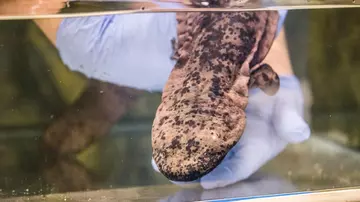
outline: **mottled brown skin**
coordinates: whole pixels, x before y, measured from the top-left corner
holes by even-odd
[[[202,177],[214,169],[223,159],[230,150],[239,140],[244,130],[246,122],[245,109],[248,103],[248,89],[258,87],[269,95],[275,94],[279,87],[279,77],[268,64],[261,64],[268,52],[274,40],[278,21],[278,11],[258,11],[256,12],[230,12],[178,13],[178,41],[175,47],[177,52],[174,57],[177,62],[169,77],[163,92],[162,101],[158,109],[153,123],[152,136],[153,157],[161,173],[169,179],[175,181],[192,181]]]

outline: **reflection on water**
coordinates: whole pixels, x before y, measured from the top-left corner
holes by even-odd
[[[280,77],[280,87],[278,93],[272,97],[255,90],[250,91],[245,132],[233,149],[225,148],[227,154],[223,161],[209,174],[184,188],[172,183],[160,173],[152,162],[152,123],[161,100],[161,90],[168,81],[166,95],[185,84],[180,82],[183,72],[171,72],[176,62],[170,59],[174,54],[172,41],[177,35],[184,36],[181,51],[177,52],[178,67],[184,65],[184,69],[193,67],[181,62],[181,58],[194,57],[201,51],[187,55],[188,47],[195,46],[206,52],[210,48],[201,46],[199,41],[193,41],[199,33],[188,24],[187,30],[177,34],[175,15],[171,13],[154,15],[104,16],[81,18],[31,20],[25,21],[1,21],[0,44],[0,84],[0,197],[39,196],[52,193],[79,192],[68,196],[76,201],[85,199],[82,191],[98,190],[102,192],[87,192],[89,199],[97,201],[106,196],[108,200],[135,199],[147,201],[187,201],[234,197],[244,197],[268,194],[355,186],[360,184],[360,175],[356,169],[360,165],[359,138],[356,122],[357,115],[348,111],[356,111],[358,107],[357,84],[357,51],[358,32],[357,9],[340,9],[333,11],[289,11],[285,23],[286,33],[278,27],[277,37],[266,60]],[[229,56],[210,59],[215,56],[210,54],[204,59],[199,55],[199,60],[204,67],[213,65],[221,60],[228,61],[226,69],[237,73],[235,62]],[[251,75],[250,83],[262,88],[273,74],[266,69],[264,74]],[[197,69],[190,74],[203,90],[207,88],[205,80],[211,71],[196,73]],[[213,144],[222,134],[212,135],[211,139],[200,141],[211,149],[219,146]],[[221,88],[229,84],[218,82],[222,84],[209,87],[211,92],[222,97]],[[166,151],[175,151],[183,139],[175,137]],[[180,109],[172,121],[182,125],[182,110]],[[239,44],[234,37],[229,43],[234,45],[250,43],[243,35]],[[196,144],[186,143],[193,154],[199,154]],[[242,114],[236,110],[225,111],[224,116]],[[64,199],[63,195],[52,195],[48,200]],[[220,128],[229,123],[219,124],[216,119],[211,125]],[[196,137],[209,137],[200,129]],[[311,136],[308,140],[307,122],[311,127]],[[156,140],[163,143],[167,141],[159,136]],[[212,46],[216,47],[218,41],[215,36]],[[165,128],[163,132],[167,132],[171,135],[171,129]],[[271,32],[256,32],[267,36]],[[286,61],[288,49],[291,61]],[[241,27],[250,30],[259,31],[261,27],[254,29]],[[185,125],[197,127],[189,121]],[[162,159],[155,159],[160,166]],[[225,73],[233,79],[233,73]],[[215,83],[217,72],[211,82]],[[275,36],[275,25],[271,27]],[[296,76],[300,81],[300,87],[296,81]],[[181,152],[174,157],[181,157]]]
[[[150,141],[150,136],[148,132],[151,127],[151,122],[149,121],[144,124],[137,124],[138,130],[133,130],[133,125],[128,124],[116,126],[110,134],[111,137],[105,139],[89,148],[79,156],[54,157],[41,153],[38,149],[40,130],[7,131],[7,136],[1,138],[1,151],[2,157],[1,162],[1,185],[2,189],[1,193],[3,196],[20,195],[33,195],[46,194],[54,192],[81,191],[102,188],[110,188],[140,186],[158,184],[169,184],[167,180],[153,172],[149,159],[151,159],[151,146],[146,146]],[[137,145],[142,145],[141,149],[136,149]]]
[[[246,180],[227,187],[209,190],[204,190],[198,187],[181,189],[174,185],[170,185],[166,178],[154,172],[149,160],[151,156],[150,137],[148,133],[152,122],[146,122],[137,126],[135,131],[130,125],[121,124],[114,128],[109,137],[94,145],[81,155],[76,158],[49,159],[45,161],[36,149],[37,141],[33,134],[22,130],[21,135],[27,137],[19,137],[15,132],[7,132],[10,138],[2,139],[1,179],[2,197],[17,196],[27,196],[72,191],[95,190],[104,189],[104,192],[89,192],[86,196],[77,194],[65,196],[54,196],[49,198],[58,198],[71,197],[81,201],[84,196],[98,201],[104,196],[118,200],[133,199],[137,197],[142,197],[144,201],[182,201],[205,200],[232,197],[246,197],[271,194],[344,187],[359,185],[360,181],[360,175],[356,169],[360,163],[360,154],[319,138],[314,138],[302,145],[291,146],[282,154],[267,165],[263,169]],[[131,188],[114,192],[106,192],[107,189],[113,190],[117,188]],[[143,145],[139,150],[138,145]]]

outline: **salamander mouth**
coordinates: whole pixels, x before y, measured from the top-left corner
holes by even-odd
[[[152,148],[154,159],[158,166],[160,172],[170,180],[182,182],[188,182],[196,180],[209,173],[219,165],[231,149],[239,140],[243,132],[244,125],[239,124],[237,120],[231,120],[230,114],[221,110],[209,108],[202,108],[198,107],[194,109],[190,107],[181,114],[174,112],[169,116],[168,120],[174,120],[165,123],[155,130],[159,131],[165,137],[159,136],[164,141]],[[246,116],[239,116],[242,120]]]
[[[179,138],[170,142],[176,143],[163,148],[157,148],[154,150],[154,154],[162,153],[162,158],[157,157],[154,161],[159,161],[157,164],[160,172],[170,180],[181,182],[189,182],[197,180],[214,170],[222,161],[230,150],[235,146],[239,139],[234,140],[232,139],[226,139],[226,136],[216,136],[217,131],[212,131],[208,129],[197,131],[197,136],[188,136],[184,135],[178,136]],[[190,130],[191,134],[194,130]],[[175,131],[167,131],[170,133]]]
[[[170,180],[180,182],[188,182],[195,181],[206,175],[216,168],[222,161],[225,157],[227,153],[228,152],[205,152],[202,156],[204,157],[199,157],[198,161],[197,161],[192,164],[187,164],[182,166],[186,167],[184,169],[179,171],[180,172],[173,172],[165,169],[165,170],[160,169],[160,172],[162,172],[164,176],[168,178]]]

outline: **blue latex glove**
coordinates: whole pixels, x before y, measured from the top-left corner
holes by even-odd
[[[172,48],[171,39],[177,37],[176,27],[177,23],[175,13],[143,13],[139,14],[108,15],[87,17],[66,18],[61,22],[57,35],[56,45],[63,61],[71,70],[83,73],[85,76],[119,85],[152,91],[162,91],[164,85],[176,61],[170,59],[173,51]],[[158,6],[165,7],[181,7],[181,4],[160,2]],[[281,17],[278,28],[280,29],[286,15],[286,11],[280,11]]]
[[[140,14],[112,15],[84,17],[76,18],[65,18],[61,23],[58,30],[56,44],[63,62],[68,66],[70,70],[77,71],[82,73],[89,78],[97,79],[119,85],[152,91],[161,91],[168,78],[170,73],[176,62],[170,59],[173,51],[171,41],[176,35],[176,13],[144,13]]]

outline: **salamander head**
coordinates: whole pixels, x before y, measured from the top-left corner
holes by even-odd
[[[243,110],[232,104],[231,100],[223,100],[217,107],[211,107],[206,104],[196,104],[189,103],[188,107],[166,112],[160,117],[155,118],[152,131],[153,135],[153,157],[160,171],[169,179],[175,181],[193,181],[205,175],[215,168],[221,162],[228,152],[236,143],[240,138],[245,127],[245,114]]]

